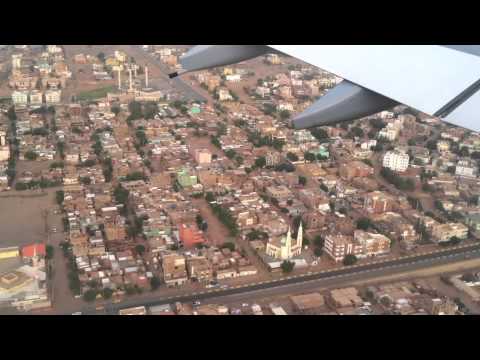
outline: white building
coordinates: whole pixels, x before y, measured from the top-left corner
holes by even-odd
[[[271,240],[267,243],[266,252],[267,255],[277,259],[284,260],[288,260],[292,258],[301,254],[303,241],[303,229],[301,222],[298,231],[297,238],[294,244],[292,242],[291,231],[289,227],[287,235],[280,238],[269,239]]]
[[[12,94],[12,102],[16,105],[27,105],[28,101],[28,92],[26,91],[14,91]]]
[[[457,164],[455,170],[455,174],[456,176],[467,177],[476,177],[477,175],[477,168],[474,164],[470,159],[463,159],[465,160],[460,160]]]
[[[37,90],[34,90],[30,92],[30,104],[33,106],[41,106],[43,103],[43,93]]]
[[[409,155],[403,152],[399,151],[390,151],[385,154],[385,155],[383,159],[383,167],[388,168],[394,171],[400,172],[404,172],[408,168],[409,164]]]
[[[286,102],[279,102],[279,104],[277,106],[277,110],[280,111],[286,110],[289,111],[294,111],[294,107],[292,103]]]
[[[48,53],[54,54],[58,53],[62,53],[62,48],[57,46],[58,45],[47,45],[47,49]]]
[[[378,133],[378,137],[386,139],[390,141],[394,141],[398,138],[400,129],[396,126],[390,123]]]
[[[256,94],[262,97],[267,97],[265,96],[270,95],[270,89],[267,87],[260,86],[256,88]]]
[[[241,75],[239,74],[229,74],[231,75],[226,75],[225,79],[227,80],[225,81],[234,82],[240,82],[241,80]]]
[[[61,98],[61,90],[47,90],[45,93],[45,99],[47,104],[56,104],[60,102]]]
[[[22,60],[23,54],[13,54],[12,57],[12,65],[13,69],[17,69],[21,67]]]
[[[233,98],[230,93],[228,89],[219,89],[217,93],[220,101],[229,101],[233,100]]]
[[[450,148],[450,143],[448,141],[444,141],[442,140],[437,142],[437,150],[441,153],[448,152]]]

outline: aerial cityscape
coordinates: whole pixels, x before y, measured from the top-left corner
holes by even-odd
[[[179,59],[194,46],[188,45],[2,45],[0,49],[0,315],[480,315],[480,134],[401,104],[367,117],[300,130],[291,125],[293,119],[345,80],[291,56],[271,52],[234,64],[184,73]]]

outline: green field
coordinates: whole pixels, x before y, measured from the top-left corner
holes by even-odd
[[[110,85],[110,86],[105,87],[79,93],[76,97],[78,101],[88,101],[106,97],[107,93],[116,91],[116,87],[114,85]]]

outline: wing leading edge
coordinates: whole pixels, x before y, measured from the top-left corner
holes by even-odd
[[[341,83],[293,120],[295,128],[306,128],[359,118],[390,108],[401,103],[433,116],[441,116],[448,122],[477,131],[480,131],[480,124],[477,120],[475,111],[480,105],[480,96],[476,93],[480,86],[480,60],[474,47],[460,50],[453,46],[421,45],[423,46],[399,45],[349,45],[345,46],[323,45],[203,45],[192,48],[180,61],[186,72],[236,63],[270,52],[279,52],[299,59],[348,80]]]

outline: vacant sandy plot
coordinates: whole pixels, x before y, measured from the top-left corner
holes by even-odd
[[[43,213],[47,209],[54,209],[55,190],[50,189],[43,193],[40,191],[28,191],[18,192],[14,191],[6,192],[0,194],[0,247],[16,246],[20,246],[35,242],[42,242],[46,241],[45,223]]]

